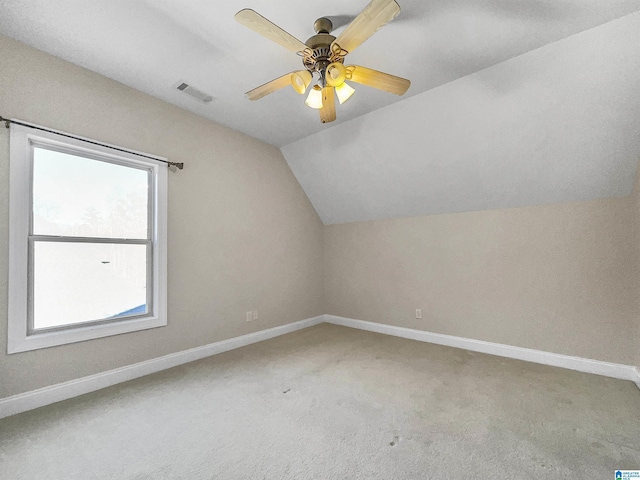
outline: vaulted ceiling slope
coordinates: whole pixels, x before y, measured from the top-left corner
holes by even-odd
[[[568,202],[627,195],[631,192],[640,153],[640,13],[635,13],[554,43],[336,126],[283,147],[283,154],[325,224]]]
[[[367,4],[368,0],[279,1],[139,0],[0,0],[0,32],[173,104],[282,148],[284,155],[325,224],[394,217],[554,203],[629,194],[640,153],[639,81],[640,77],[640,0],[397,0],[403,11],[349,56],[349,61],[411,79],[412,86],[403,98],[359,85],[350,101],[338,106],[336,123],[322,125],[317,112],[304,106],[304,98],[287,87],[253,103],[243,93],[284,73],[301,68],[300,57],[235,22],[232,16],[243,7],[254,9],[303,41],[313,34],[313,21],[322,16],[333,18],[336,36]],[[204,105],[172,87],[182,80],[216,97]]]

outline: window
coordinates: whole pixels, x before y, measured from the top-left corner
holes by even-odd
[[[167,169],[157,161],[28,127],[12,124],[10,140],[10,226],[8,354],[166,325],[166,235]]]

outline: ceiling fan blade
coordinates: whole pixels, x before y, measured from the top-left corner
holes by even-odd
[[[403,95],[407,91],[411,84],[410,80],[399,77],[375,70],[359,66],[347,66],[347,79],[351,81],[389,92],[398,95]]]
[[[320,111],[320,118],[322,123],[326,123],[334,121],[336,119],[335,98],[335,92],[333,87],[328,86],[323,88],[322,93],[322,97],[323,105]]]
[[[365,8],[338,36],[333,43],[338,45],[347,52],[351,52],[369,38],[380,28],[393,19],[400,11],[400,7],[395,0],[372,0]]]
[[[262,85],[250,91],[245,94],[249,99],[253,101],[257,100],[286,86],[291,85],[291,75],[295,72],[291,72],[284,75]]]
[[[294,52],[302,51],[308,47],[305,44],[267,19],[251,9],[244,9],[235,14],[236,21],[269,39]]]

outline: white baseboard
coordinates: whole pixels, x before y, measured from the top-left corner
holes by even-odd
[[[101,373],[8,397],[0,399],[0,418],[16,414],[88,393],[107,387],[197,360],[279,336],[318,324],[323,322],[324,316],[311,318],[218,342],[175,353]]]
[[[324,322],[378,333],[458,348],[558,367],[621,379],[634,381],[640,389],[640,372],[633,366],[606,362],[531,349],[430,332],[342,317],[330,315],[324,315]]]
[[[640,370],[637,366],[635,369],[635,378],[632,380],[635,382],[639,389],[640,389]]]
[[[640,372],[636,367],[500,344],[365,321],[329,315],[323,315],[307,319],[176,353],[74,380],[0,399],[0,418],[20,413],[88,393],[150,374],[299,330],[325,322],[368,331],[506,357],[633,381],[640,389]]]

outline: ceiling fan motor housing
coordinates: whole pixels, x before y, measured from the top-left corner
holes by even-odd
[[[308,39],[305,43],[309,49],[303,52],[303,64],[307,70],[318,73],[320,77],[320,83],[322,87],[326,86],[326,69],[332,63],[337,62],[344,63],[344,54],[341,54],[331,48],[336,37],[330,34],[333,27],[332,23],[327,17],[323,17],[316,20],[314,24],[314,28],[317,33]]]

